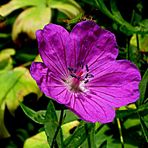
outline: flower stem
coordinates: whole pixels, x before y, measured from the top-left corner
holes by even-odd
[[[54,136],[50,147],[53,148],[57,146],[55,146],[56,138],[57,136],[62,124],[64,112],[64,109],[61,109],[60,119],[59,120],[59,124],[56,131]]]
[[[117,123],[119,131],[120,137],[121,147],[124,148],[124,142],[122,133],[121,124],[119,118],[115,118],[117,119]]]

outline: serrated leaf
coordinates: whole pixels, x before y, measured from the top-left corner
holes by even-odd
[[[35,34],[36,30],[41,29],[45,26],[44,25],[49,23],[51,19],[51,8],[43,6],[44,7],[32,7],[25,10],[17,17],[13,26],[12,32],[12,36],[13,40],[16,40],[18,35],[22,32],[25,33],[27,33],[29,36],[30,37],[34,39],[35,38]]]
[[[67,148],[72,148],[70,147],[76,148],[80,146],[85,140],[90,132],[91,132],[92,128],[94,128],[94,124],[90,123],[84,123],[86,124],[82,123],[84,124],[80,124],[80,126],[78,126],[74,133],[64,141],[64,147]]]
[[[45,131],[41,132],[27,139],[24,144],[23,148],[49,148],[48,141],[47,143],[47,138],[45,132],[43,132]]]
[[[39,124],[44,124],[45,120],[45,117],[46,111],[42,110],[41,111],[37,111],[37,112],[24,105],[23,103],[20,103],[20,105],[24,112],[30,119]]]
[[[59,127],[58,119],[56,114],[54,106],[51,100],[49,104],[48,103],[47,111],[46,113],[44,126],[46,135],[47,135],[47,139],[50,146],[51,146],[51,145],[53,141],[54,140],[55,140],[59,148],[61,148],[63,144],[62,145],[63,140],[61,127]],[[56,137],[56,139],[54,139],[55,134],[58,128],[60,128],[58,133]]]

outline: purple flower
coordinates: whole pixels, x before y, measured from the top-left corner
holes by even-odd
[[[58,102],[65,105],[82,119],[89,122],[99,122],[103,123],[112,122],[114,118],[115,114],[115,108],[123,106],[136,101],[139,97],[139,92],[138,87],[141,77],[139,72],[135,65],[130,62],[126,60],[116,60],[118,53],[117,45],[115,37],[112,33],[99,27],[95,22],[91,21],[84,21],[79,23],[74,27],[70,33],[62,27],[58,25],[53,24],[49,24],[45,26],[43,30],[38,30],[36,34],[38,42],[39,52],[42,58],[43,62],[36,62],[32,63],[31,68],[31,75],[36,81],[41,90],[48,96],[52,98]]]

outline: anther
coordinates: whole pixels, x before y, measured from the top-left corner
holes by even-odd
[[[86,79],[89,75],[88,72],[85,76]]]
[[[95,76],[91,74],[88,74],[88,78],[91,78]]]
[[[85,84],[89,82],[87,79],[86,81],[84,81]]]
[[[69,67],[68,68],[68,69],[71,73],[73,70],[73,68]]]
[[[89,69],[87,64],[86,67],[86,71],[89,72]]]
[[[72,77],[76,78],[78,77],[74,74],[70,74]]]
[[[84,65],[82,61],[79,63],[79,64],[82,69],[83,69]]]

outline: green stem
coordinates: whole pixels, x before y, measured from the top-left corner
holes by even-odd
[[[122,132],[120,120],[121,119],[117,118],[117,123],[119,131],[120,137],[121,147],[124,148],[124,142]]]
[[[55,146],[56,140],[56,138],[61,127],[63,119],[64,111],[64,109],[61,109],[60,119],[59,120],[59,124],[56,131],[54,136],[50,147],[53,148],[57,146]]]
[[[140,51],[139,40],[138,34],[136,34],[136,38],[137,46],[137,50]]]
[[[0,38],[7,38],[12,36],[9,34],[4,33],[0,33]]]
[[[126,45],[127,53],[126,57],[129,61],[130,59],[130,39],[131,38],[127,37],[127,41]]]

